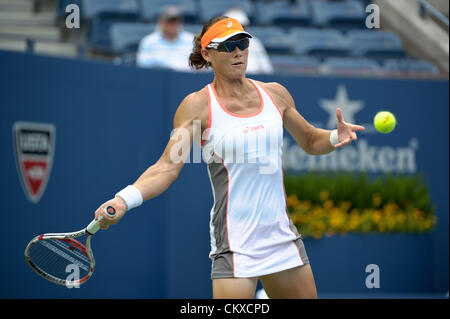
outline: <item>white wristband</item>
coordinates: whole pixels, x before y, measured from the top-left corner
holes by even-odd
[[[338,132],[336,128],[334,131],[333,129],[330,135],[330,142],[332,146],[334,146],[339,143],[338,134]]]
[[[127,187],[118,192],[115,196],[119,196],[120,197],[126,202],[128,210],[139,206],[143,203],[143,199],[142,195],[138,189],[132,185],[128,185]]]

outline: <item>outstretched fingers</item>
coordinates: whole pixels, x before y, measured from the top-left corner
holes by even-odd
[[[348,133],[344,135],[348,135],[344,140],[339,143],[335,145],[335,148],[337,148],[351,144],[352,141],[356,141],[357,140],[357,136],[355,132],[351,130],[346,132]]]
[[[339,148],[350,144],[352,140],[352,139],[353,138],[349,137],[347,138],[343,141],[335,145],[335,148]]]
[[[337,108],[336,111],[336,116],[338,120],[338,122],[344,123],[344,121],[341,108]]]
[[[351,125],[352,132],[353,131],[364,131],[365,129],[365,127],[358,125]]]

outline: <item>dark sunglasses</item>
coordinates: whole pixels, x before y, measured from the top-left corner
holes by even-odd
[[[235,49],[237,45],[241,51],[246,50],[249,46],[249,38],[244,38],[236,41],[226,41],[219,43],[210,43],[207,47],[209,48],[213,48],[220,52],[233,52]]]

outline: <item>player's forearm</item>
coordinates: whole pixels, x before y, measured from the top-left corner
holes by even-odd
[[[330,135],[332,131],[318,128],[314,128],[314,129],[311,135],[308,150],[308,154],[315,155],[322,155],[327,154],[335,150],[334,146],[330,144]]]
[[[166,165],[157,163],[148,168],[136,181],[133,185],[139,190],[142,196],[144,201],[155,197],[161,194],[167,190],[171,184],[175,181],[178,176],[178,171],[171,165]]]

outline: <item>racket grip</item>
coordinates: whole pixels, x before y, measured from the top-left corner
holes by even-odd
[[[90,222],[90,223],[86,228],[86,232],[87,232],[92,235],[94,234],[100,229],[99,222],[103,217],[104,216],[100,216],[96,221],[94,218],[94,220]]]
[[[95,219],[86,227],[86,231],[92,235],[96,233],[100,228],[99,223],[103,218],[103,216],[100,216],[96,221]],[[116,211],[114,207],[110,206],[106,206],[104,209],[105,214],[109,216],[110,217],[114,217],[116,213]]]

